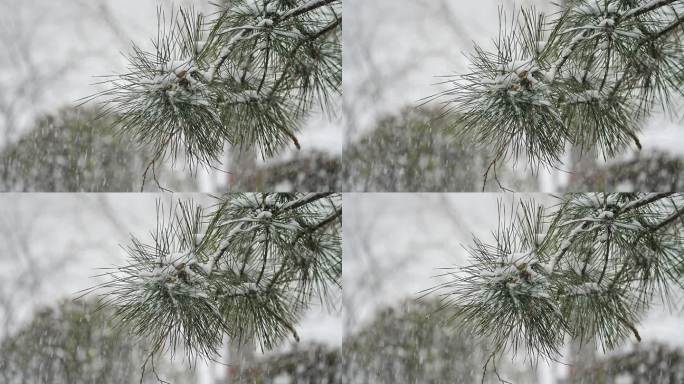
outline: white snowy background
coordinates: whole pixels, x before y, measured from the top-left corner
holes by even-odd
[[[345,334],[354,332],[371,320],[375,312],[388,306],[395,306],[407,298],[418,298],[423,290],[431,288],[441,282],[436,276],[442,273],[439,268],[467,265],[471,261],[463,246],[470,246],[474,235],[482,239],[491,239],[491,231],[496,229],[498,218],[497,210],[499,201],[509,207],[512,202],[530,198],[549,206],[558,201],[549,194],[478,194],[345,194],[343,204],[345,212],[344,227],[344,320]],[[675,346],[684,347],[684,295],[680,291],[673,310],[659,306],[654,307],[637,327],[645,343],[656,341]],[[551,384],[565,374],[565,367],[560,364],[547,365],[541,364],[537,375],[540,383]],[[626,341],[622,348],[628,348],[631,341]]]
[[[444,80],[443,76],[467,73],[468,66],[467,54],[471,53],[474,41],[486,49],[493,49],[492,39],[497,37],[499,29],[499,7],[510,15],[520,7],[533,6],[548,14],[556,12],[559,8],[553,4],[561,1],[543,0],[479,0],[475,1],[453,0],[344,0],[345,21],[343,30],[344,80],[344,106],[346,122],[345,143],[357,139],[372,129],[377,119],[396,113],[404,106],[419,106],[423,99],[444,90],[445,85],[436,85]],[[684,122],[682,118],[668,117],[661,113],[653,116],[645,125],[640,137],[644,154],[659,149],[679,156],[684,153]],[[558,192],[569,178],[568,172],[553,171],[540,173],[537,187],[533,191]],[[517,171],[525,174],[524,164],[519,164]]]
[[[105,89],[106,85],[98,84],[105,76],[125,72],[127,63],[122,54],[130,52],[132,41],[144,48],[150,49],[157,32],[157,11],[160,6],[168,15],[179,6],[192,6],[199,12],[209,14],[217,10],[210,0],[19,0],[0,0],[0,69],[0,147],[16,139],[31,126],[34,118],[40,114],[54,112],[62,107],[78,105],[82,99]],[[329,119],[319,114],[315,114],[307,120],[298,137],[304,151],[317,150],[340,156],[342,150],[342,128],[339,118]],[[226,174],[219,172],[203,172],[199,177],[201,192],[214,192],[225,185]],[[292,158],[297,149],[285,148],[277,157],[267,161],[276,162]],[[180,165],[176,165],[177,172],[188,172]],[[231,168],[228,163],[222,169]]]
[[[100,278],[93,277],[102,273],[101,269],[121,265],[125,262],[126,255],[121,246],[129,243],[130,235],[149,240],[149,233],[155,229],[157,215],[156,205],[159,200],[167,206],[174,199],[192,198],[206,206],[210,205],[215,201],[207,195],[111,194],[3,194],[0,200],[0,338],[18,327],[29,319],[36,308],[46,305],[55,305],[60,299],[73,299],[80,296],[80,291],[102,282]],[[296,328],[302,343],[317,342],[334,347],[341,347],[342,335],[341,312],[314,305]],[[207,365],[199,364],[199,384],[213,384],[212,378],[221,378],[227,367],[216,364]],[[285,342],[281,349],[288,349],[293,344]],[[177,358],[178,364],[183,364],[182,358]]]

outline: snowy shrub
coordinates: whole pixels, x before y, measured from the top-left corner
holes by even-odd
[[[255,191],[266,190],[270,186],[278,192],[313,191],[337,191],[342,190],[340,176],[342,165],[342,160],[340,156],[332,156],[322,152],[314,151],[306,154],[302,153],[293,159],[256,167],[255,169],[241,169],[231,174],[231,191]]]
[[[251,366],[239,376],[235,378],[236,382],[254,382],[266,384],[291,383],[306,384],[339,384],[343,383],[341,375],[341,356],[340,349],[316,344],[309,344],[302,346],[298,346],[291,351],[276,353],[262,359]]]
[[[584,383],[591,382],[614,383],[627,382],[637,384],[670,384],[684,381],[684,351],[680,348],[674,348],[661,344],[654,343],[643,345],[638,345],[631,350],[610,355],[583,367],[572,373],[566,383]]]

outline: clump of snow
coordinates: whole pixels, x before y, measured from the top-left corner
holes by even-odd
[[[501,73],[496,77],[492,83],[492,88],[495,90],[508,90],[512,92],[520,92],[524,87],[528,89],[534,88],[539,82],[535,76],[542,73],[539,67],[534,60],[519,60],[503,64],[498,69]]]
[[[525,261],[515,261],[503,264],[486,276],[489,278],[489,283],[498,286],[504,285],[511,296],[515,298],[517,296],[528,296],[547,299],[550,298],[549,289],[549,284],[546,276],[537,272],[532,267],[537,264],[535,261],[523,262]],[[523,255],[528,259],[532,253],[530,252],[523,252],[518,255]]]
[[[147,300],[152,293],[161,287],[166,290],[171,297],[178,296],[185,296],[197,298],[208,298],[204,288],[206,284],[204,277],[193,270],[191,266],[196,265],[195,256],[192,252],[179,252],[168,255],[167,261],[160,261],[148,271],[139,273],[137,277],[142,300]]]
[[[599,21],[597,25],[602,28],[613,28],[615,24],[615,20],[612,18],[608,18],[605,18]]]
[[[598,216],[597,215],[598,219],[603,220],[612,220],[614,217],[614,212],[607,210],[603,210],[605,211],[600,212]]]
[[[272,19],[266,18],[262,19],[257,25],[258,28],[268,28],[272,27],[274,23]]]
[[[548,78],[546,72],[542,70],[537,62],[533,59],[512,61],[499,66],[497,75],[488,85],[488,91],[499,96],[504,95],[516,103],[525,103],[548,108],[552,110],[553,104],[549,99],[549,95],[550,91],[547,82]]]
[[[196,79],[193,74],[199,72],[195,64],[193,59],[181,59],[159,64],[157,68],[158,73],[144,86],[144,91],[155,94],[163,94],[166,98],[174,107],[178,104],[187,104],[201,106],[210,106],[206,85]]]
[[[264,201],[265,206],[270,207],[275,207],[277,203],[276,196],[275,194],[269,194]]]
[[[267,14],[273,14],[277,13],[278,9],[279,2],[277,1],[271,1],[267,3],[266,8],[265,10]]]
[[[264,210],[257,213],[256,218],[259,220],[265,220],[263,221],[271,220],[273,216],[273,213],[267,210]]]

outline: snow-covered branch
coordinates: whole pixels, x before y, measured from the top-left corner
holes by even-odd
[[[441,293],[445,306],[453,306],[461,320],[476,333],[491,340],[495,353],[523,348],[534,361],[538,358],[555,359],[567,337],[584,342],[591,340],[607,351],[616,347],[623,339],[632,336],[639,342],[638,319],[654,300],[670,300],[670,287],[682,287],[682,267],[684,260],[684,194],[612,194],[573,194],[564,196],[548,215],[543,207],[522,201],[513,220],[502,222],[492,242],[486,243],[476,238],[470,252],[473,262],[451,274],[452,280],[439,285],[432,291]]]
[[[235,0],[224,10],[209,17],[182,8],[172,17],[168,26],[162,24],[166,19],[161,12],[158,36],[151,53],[136,46],[128,57],[130,72],[112,77],[110,89],[91,98],[102,100],[105,110],[119,115],[118,128],[142,144],[150,145],[154,154],[150,167],[158,160],[183,155],[193,170],[198,165],[210,167],[220,163],[225,143],[229,143],[241,149],[256,148],[264,159],[273,156],[289,143],[300,149],[297,132],[312,108],[329,109],[341,91],[341,0],[315,0],[271,1]]]
[[[637,7],[631,9],[623,13],[620,20],[628,20],[632,18],[635,18],[644,14],[660,8],[665,6],[677,3],[682,3],[682,0],[652,0],[649,2],[647,2]]]
[[[683,28],[682,0],[659,0],[639,2],[579,0],[569,3],[566,9],[549,18],[533,8],[520,10],[511,24],[501,22],[501,30],[493,52],[488,52],[476,45],[472,56],[470,73],[460,75],[449,83],[453,86],[427,100],[438,101],[442,98],[446,108],[454,114],[453,130],[492,151],[485,177],[508,159],[525,158],[534,172],[541,167],[555,167],[560,163],[568,144],[609,159],[631,145],[640,150],[639,132],[642,122],[655,109],[676,108],[676,96],[684,86],[681,68]]]
[[[311,0],[297,7],[291,9],[281,15],[279,19],[282,20],[287,20],[291,18],[296,17],[316,9],[335,2],[340,0]]]
[[[169,218],[161,211],[159,225],[149,244],[134,238],[128,249],[129,263],[106,274],[110,280],[94,288],[102,291],[105,304],[115,307],[117,319],[141,338],[149,341],[153,352],[182,346],[189,357],[212,358],[217,354],[225,334],[236,339],[254,339],[265,349],[270,349],[289,336],[299,339],[295,328],[297,320],[313,298],[329,301],[332,287],[339,287],[341,278],[340,197],[329,194],[234,194],[224,197],[209,211],[190,202],[181,202],[172,209]],[[298,241],[305,233],[306,241]]]

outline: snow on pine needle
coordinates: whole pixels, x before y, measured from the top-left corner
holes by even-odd
[[[430,292],[446,291],[443,295],[443,303],[456,309],[464,325],[471,327],[474,334],[491,338],[497,351],[509,346],[515,351],[521,348],[528,348],[536,354],[556,355],[563,336],[562,330],[566,325],[559,307],[552,294],[554,281],[545,270],[544,265],[546,261],[544,250],[551,245],[546,236],[538,236],[547,230],[543,225],[544,208],[521,202],[522,214],[516,217],[517,210],[507,213],[505,207],[500,206],[500,227],[493,233],[494,243],[488,243],[475,238],[474,245],[467,250],[474,260],[472,264],[456,271],[450,271],[444,276],[452,276],[453,280],[433,288]]]
[[[526,161],[533,171],[541,167],[553,167],[559,165],[567,143],[586,151],[595,151],[608,160],[627,146],[642,147],[637,136],[645,118],[658,109],[675,113],[682,94],[684,44],[682,44],[684,0],[647,1],[623,0],[579,0],[569,2],[565,8],[548,17],[532,8],[521,8],[511,19],[500,10],[500,31],[490,51],[476,44],[470,58],[471,72],[450,78],[444,82],[448,89],[427,99],[440,102],[445,110],[455,113],[454,132],[491,150],[491,169],[507,159]]]
[[[559,203],[549,209],[528,201],[518,202],[508,213],[505,206],[499,207],[499,226],[492,234],[492,240],[475,239],[468,251],[473,260],[470,265],[452,270],[442,276],[448,280],[427,292],[440,294],[444,305],[456,311],[456,316],[476,334],[492,342],[492,356],[511,350],[515,355],[520,351],[532,361],[558,358],[567,336],[580,342],[594,344],[605,351],[612,350],[628,337],[642,340],[637,328],[639,320],[654,301],[670,302],[672,288],[683,288],[684,256],[684,195],[667,193],[645,194],[598,194],[570,194],[560,198]]]
[[[175,160],[182,156],[193,170],[197,165],[212,166],[219,163],[226,143],[245,149],[254,147],[265,158],[271,157],[288,143],[300,148],[296,134],[304,118],[317,106],[330,112],[341,85],[341,2],[337,0],[238,0],[219,7],[216,13],[208,16],[196,13],[191,9],[180,8],[169,19],[160,9],[158,32],[150,52],[136,45],[128,56],[129,72],[113,76],[105,82],[110,88],[90,98],[103,102],[109,112],[118,114],[120,131],[155,149],[154,161],[169,158]]]
[[[111,306],[120,325],[140,338],[152,353],[181,350],[192,362],[198,358],[214,358],[218,356],[225,334],[237,341],[255,340],[263,350],[270,350],[289,337],[299,340],[296,329],[298,320],[314,299],[333,306],[336,289],[340,287],[341,269],[341,197],[327,192],[314,194],[232,194],[220,199],[211,208],[203,208],[190,200],[177,202],[169,210],[159,205],[157,229],[151,233],[151,243],[134,238],[126,250],[129,256],[127,265],[107,271],[104,275],[108,281],[89,290],[99,292],[104,306]]]

